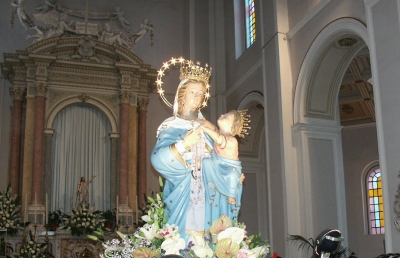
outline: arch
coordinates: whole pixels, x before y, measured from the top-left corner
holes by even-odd
[[[241,100],[238,106],[238,109],[245,109],[252,106],[259,104],[263,105],[264,107],[264,99],[262,95],[258,92],[250,92]]]
[[[243,171],[246,175],[248,179],[252,180],[251,177],[253,177],[253,184],[247,185],[244,191],[256,192],[256,201],[257,212],[254,214],[248,215],[247,219],[252,219],[254,220],[245,224],[250,228],[256,224],[259,232],[261,230],[263,236],[270,236],[269,232],[272,215],[271,217],[271,200],[265,201],[265,196],[271,197],[270,189],[265,182],[269,182],[271,181],[266,179],[270,177],[268,166],[268,157],[266,154],[266,136],[264,98],[262,94],[258,92],[251,92],[245,95],[236,108],[241,110],[248,109],[251,116],[250,131],[250,135],[246,139],[246,144],[239,147],[240,153],[240,160],[242,161]],[[265,223],[265,214],[269,214],[268,219],[268,223]],[[245,210],[251,210],[251,207],[246,207]],[[261,110],[260,104],[264,110]],[[252,148],[248,148],[248,146],[252,146]],[[250,216],[255,215],[254,218]],[[241,205],[250,205],[246,204]]]
[[[46,124],[46,128],[53,128],[53,123],[55,118],[60,111],[65,107],[69,105],[77,103],[82,103],[83,101],[79,98],[78,94],[74,96],[70,96],[61,100],[58,102],[50,109],[49,114],[47,118]],[[117,118],[116,114],[113,113],[111,108],[106,104],[100,100],[94,97],[90,97],[90,98],[84,101],[84,103],[90,104],[100,109],[108,118],[111,125],[112,131],[111,133],[115,133],[118,132],[118,127]]]
[[[316,118],[323,118],[325,123],[337,124],[338,119],[336,110],[337,98],[340,82],[350,62],[361,48],[368,44],[367,28],[364,24],[357,20],[352,18],[343,18],[334,21],[327,25],[317,36],[311,45],[307,53],[300,70],[295,90],[294,105],[293,116],[294,114],[294,124],[311,122]],[[337,53],[333,52],[335,45],[334,41],[340,37],[344,37],[348,35],[354,36],[362,41],[349,48],[343,49]],[[317,81],[322,78],[331,82],[328,89],[326,83],[317,85]],[[328,62],[324,63],[324,61],[330,60],[328,56],[338,55],[336,59],[336,63]],[[313,97],[323,91],[324,98],[319,100]],[[323,68],[330,72],[329,77],[324,77]],[[327,105],[318,107],[318,103],[323,103],[320,105]],[[331,69],[336,66],[336,70]]]

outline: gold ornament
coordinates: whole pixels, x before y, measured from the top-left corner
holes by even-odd
[[[199,62],[194,63],[190,60],[186,60],[181,57],[179,58],[174,58],[164,63],[160,70],[159,69],[156,82],[157,86],[157,91],[160,95],[162,99],[170,108],[174,106],[165,98],[164,91],[162,87],[163,82],[161,78],[165,75],[164,71],[170,68],[171,64],[172,65],[180,64],[181,68],[180,69],[180,80],[188,79],[192,79],[203,82],[206,86],[206,91],[204,100],[200,108],[207,106],[207,102],[210,96],[210,85],[208,84],[211,74],[212,70],[211,66],[208,70],[208,64],[205,65],[205,67],[201,67]]]
[[[250,117],[247,113],[248,110],[238,110],[238,111],[240,115],[241,126],[239,128],[239,132],[238,136],[243,138],[250,133],[246,132],[252,128],[250,127],[249,126],[250,121],[251,123]]]

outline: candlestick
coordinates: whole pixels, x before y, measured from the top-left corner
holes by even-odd
[[[48,214],[48,196],[46,192],[45,201],[45,225],[47,225],[48,219],[47,212]]]
[[[118,226],[118,196],[117,194],[116,201],[116,222]]]
[[[37,203],[37,193],[35,193],[34,209],[34,216],[35,224],[37,224],[37,205],[36,207]]]
[[[129,207],[128,198],[128,194],[126,197],[126,207],[127,205],[125,215],[125,221],[127,225],[128,223],[128,219],[127,212]]]
[[[138,227],[138,198],[136,194],[136,205],[135,203],[136,209],[136,224]]]
[[[27,215],[27,201],[28,195],[27,194],[29,193],[26,193],[25,202],[24,217],[24,227],[25,225],[26,221],[27,217],[26,219]]]

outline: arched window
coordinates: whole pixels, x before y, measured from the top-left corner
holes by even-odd
[[[246,48],[248,48],[255,42],[256,38],[256,15],[255,11],[254,0],[245,0],[246,5]]]
[[[383,205],[382,186],[381,174],[379,165],[371,168],[367,174],[366,180],[367,198],[368,215],[369,227],[369,234],[384,234],[385,232],[384,228],[385,224],[384,217]]]

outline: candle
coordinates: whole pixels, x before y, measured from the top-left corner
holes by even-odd
[[[35,192],[34,210],[34,216],[35,224],[37,224],[37,206],[36,208],[37,200],[37,195]]]
[[[24,225],[26,223],[27,211],[27,199],[28,197],[26,192],[25,202],[24,217]]]
[[[118,226],[118,196],[117,194],[116,201],[116,220]]]
[[[48,214],[48,196],[46,192],[45,201],[45,225],[47,225],[48,221],[47,212]]]
[[[135,203],[136,209],[136,224],[138,227],[138,199],[136,194],[136,205]]]

